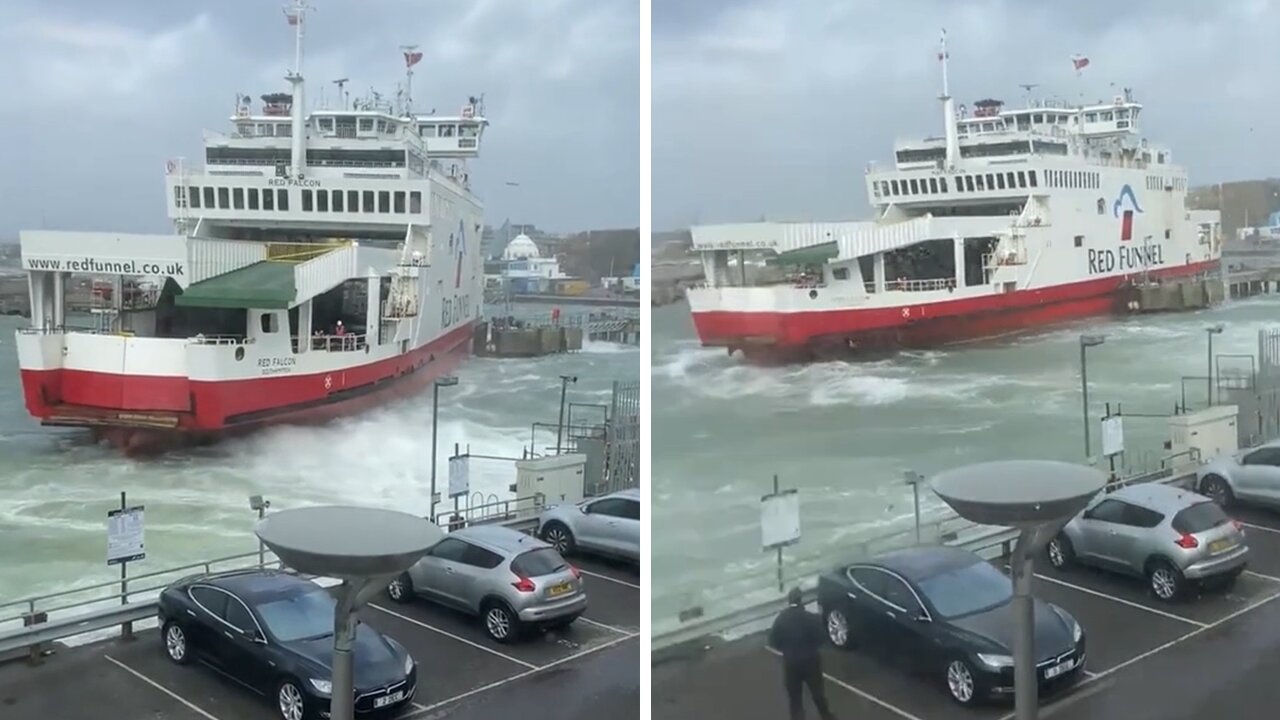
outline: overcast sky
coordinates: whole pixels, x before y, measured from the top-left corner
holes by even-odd
[[[1025,97],[1019,83],[1039,83],[1035,92],[1070,99],[1111,97],[1114,88],[1131,87],[1144,106],[1145,135],[1172,147],[1175,159],[1188,167],[1193,185],[1279,175],[1280,55],[1274,48],[1280,33],[1280,0],[1140,0],[1118,3],[1107,0],[896,0],[653,0],[653,205],[655,230],[682,227],[694,223],[760,219],[834,219],[858,217],[866,211],[864,172],[868,161],[890,162],[894,139],[942,134],[940,67],[936,55],[940,27],[948,30],[951,88],[959,104],[990,96],[1019,104]],[[1069,59],[1077,52],[1091,59],[1078,80]]]
[[[18,229],[35,228],[164,232],[170,228],[165,215],[163,175],[166,159],[201,156],[203,129],[227,131],[236,93],[259,94],[289,89],[282,77],[293,61],[293,40],[279,3],[271,0],[215,0],[172,2],[149,0],[0,0],[0,173],[0,238],[14,238]],[[471,175],[486,203],[486,221],[499,225],[505,217],[557,231],[639,225],[639,9],[637,0],[310,0],[318,10],[310,16],[304,71],[310,100],[324,90],[335,96],[330,80],[349,76],[352,98],[373,86],[391,97],[404,72],[399,45],[418,44],[425,55],[414,76],[415,107],[455,115],[470,94],[485,93],[490,126]]]

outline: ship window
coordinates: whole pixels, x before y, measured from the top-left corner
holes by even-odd
[[[965,181],[966,191],[971,192],[975,192],[975,183],[973,175],[969,175],[964,177]]]
[[[308,189],[304,189],[301,191],[302,201],[302,210],[306,212],[311,212],[313,209],[313,197],[312,190]]]
[[[1017,185],[1019,188],[1023,188],[1027,187],[1026,182],[1026,175],[1024,171],[1017,171]]]
[[[1165,153],[1161,152],[1157,154],[1157,163],[1162,165],[1165,161]]]
[[[280,188],[282,189],[277,189],[277,206],[278,210],[287,212],[289,209],[289,195],[287,189]]]
[[[1165,239],[1170,239],[1171,237],[1171,229],[1167,229],[1164,231],[1164,235]]]
[[[278,323],[276,314],[273,312],[268,312],[260,314],[260,325],[263,333],[274,333],[278,331]]]
[[[1105,214],[1105,198],[1099,198],[1096,204],[1097,214],[1101,215]]]
[[[244,210],[244,195],[243,188],[238,188],[233,188],[232,193],[233,208],[237,210]]]
[[[390,213],[390,191],[378,191],[378,213]]]
[[[372,118],[360,118],[358,126],[359,131],[364,132],[372,131],[374,126]]]
[[[195,186],[190,186],[188,189],[188,197],[190,201],[190,206],[194,208],[201,208],[200,188]]]
[[[1016,174],[1012,171],[1008,171],[1006,174],[1007,186],[1011,189],[1016,187]]]
[[[992,190],[996,189],[995,175],[988,173],[986,176],[987,189]]]
[[[888,196],[890,193],[890,187],[888,181],[881,181],[881,196]]]
[[[316,190],[315,194],[316,210],[320,212],[329,212],[329,191],[325,190]]]
[[[405,191],[396,191],[394,194],[394,213],[401,214],[405,212]]]
[[[1005,177],[1003,173],[998,173],[994,176],[997,183],[997,188],[1001,190],[1006,189],[1005,181]]]
[[[248,209],[253,210],[259,210],[259,188],[249,188],[245,191],[247,192]]]
[[[1030,187],[1037,187],[1037,173],[1034,169],[1028,172],[1028,179]]]
[[[180,208],[185,206],[184,187],[176,185],[173,188],[174,203],[176,207]]]
[[[1103,111],[1100,117],[1101,121],[1106,122],[1113,121],[1114,117],[1111,111]]]
[[[976,183],[976,187],[978,191],[984,191],[986,188],[983,175],[976,175],[975,178]]]
[[[896,179],[889,182],[892,190],[892,195],[896,196],[900,194],[899,189],[898,181]]]
[[[1098,117],[1096,112],[1089,112],[1091,113],[1086,113],[1085,122],[1091,123],[1096,122]]]
[[[366,190],[362,192],[362,212],[367,213],[374,213],[374,192]]]
[[[1044,118],[1043,114],[1037,113],[1032,116],[1032,122],[1036,124],[1041,124],[1044,122]]]
[[[938,194],[938,184],[936,178],[929,178],[929,192],[933,194]]]
[[[455,125],[442,125],[439,129],[441,137],[453,137],[455,133]]]
[[[1074,246],[1078,248],[1083,247],[1084,235],[1075,235],[1074,238]]]
[[[944,177],[939,179],[939,186],[942,193],[948,193],[948,187],[947,178]]]
[[[360,212],[359,191],[351,190],[346,191],[346,202],[347,212]]]
[[[333,130],[333,118],[320,118],[318,121],[318,126],[319,130],[327,132]]]
[[[832,276],[834,280],[847,280],[849,277],[849,269],[845,267],[832,268]]]
[[[276,133],[277,137],[291,137],[291,124],[287,123],[280,123],[276,125]]]
[[[262,189],[262,209],[268,211],[274,210],[274,192],[269,188]]]
[[[218,204],[218,209],[229,209],[229,204],[230,206],[228,188],[224,187],[217,188]]]
[[[377,129],[379,133],[385,133],[387,130],[387,125],[386,121],[382,119],[377,119]]]
[[[409,213],[419,214],[422,213],[422,196],[420,191],[411,191],[409,194]]]
[[[334,190],[332,193],[332,212],[344,212],[344,191],[338,190]]]

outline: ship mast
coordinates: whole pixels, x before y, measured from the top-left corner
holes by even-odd
[[[291,121],[291,167],[293,175],[298,178],[304,177],[306,164],[305,160],[304,95],[304,83],[302,73],[302,66],[305,4],[303,0],[294,0],[292,5],[283,9],[288,22],[295,30],[295,54],[294,67],[286,76],[292,87]]]
[[[948,69],[948,63],[949,57],[946,44],[946,31],[942,28],[938,57],[941,64],[942,76],[942,91],[940,98],[943,102],[944,113],[946,148],[946,168],[950,170],[955,169],[959,155],[958,133],[954,101],[949,92]]]

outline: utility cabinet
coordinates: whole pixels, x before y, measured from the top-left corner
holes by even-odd
[[[535,495],[541,494],[544,498],[544,506],[578,502],[584,498],[584,474],[588,456],[580,453],[569,453],[553,456],[516,460],[516,483],[515,492],[518,499],[517,514],[523,518],[537,513],[538,509],[533,499]]]
[[[1186,414],[1171,416],[1168,422],[1170,433],[1170,449],[1173,454],[1184,453],[1194,449],[1199,451],[1200,461],[1206,462],[1219,456],[1233,454],[1240,448],[1237,428],[1239,408],[1235,405],[1221,405]]]

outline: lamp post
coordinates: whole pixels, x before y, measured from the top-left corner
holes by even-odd
[[[260,495],[253,495],[249,497],[250,509],[257,512],[258,520],[260,521],[265,517],[265,512],[270,506],[270,502],[266,500]],[[265,546],[260,538],[259,545],[259,567],[265,567]]]
[[[560,403],[559,419],[557,430],[557,437],[556,454],[559,455],[561,451],[564,425],[564,417],[567,387],[570,382],[576,383],[578,377],[567,375],[559,375],[562,382],[562,389]]]
[[[920,505],[920,497],[919,493],[920,485],[925,479],[922,475],[914,471],[909,470],[904,472],[904,478],[906,483],[912,487],[913,491],[913,499],[916,543],[921,545],[922,539]]]
[[[1088,393],[1086,348],[1101,345],[1105,340],[1105,335],[1092,335],[1084,334],[1079,337],[1080,351],[1080,359],[1082,383],[1082,396],[1084,439],[1085,456],[1087,460],[1091,455]]]
[[[1208,342],[1207,349],[1207,392],[1208,404],[1211,408],[1213,404],[1213,383],[1214,379],[1213,366],[1213,341],[1214,335],[1221,334],[1224,330],[1224,325],[1220,323],[1215,325],[1205,328]]]
[[[433,386],[432,442],[431,453],[430,484],[430,505],[429,516],[432,523],[436,522],[436,515],[435,510],[436,502],[437,457],[438,435],[438,404],[440,388],[458,385],[458,378],[454,376],[443,376],[435,380]]]

